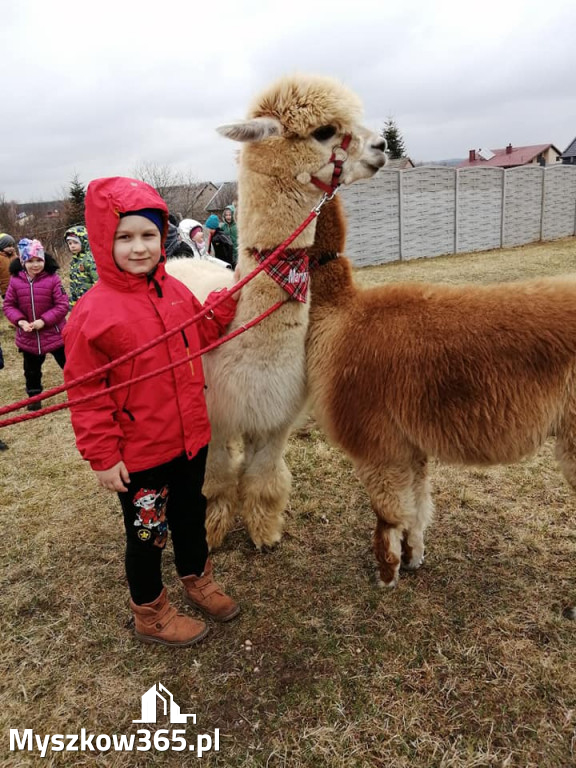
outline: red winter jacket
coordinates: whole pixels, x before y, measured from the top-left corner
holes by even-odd
[[[191,458],[209,442],[211,434],[204,396],[204,377],[200,358],[138,384],[126,386],[111,394],[106,393],[107,388],[185,358],[188,350],[193,353],[217,338],[235,315],[236,301],[231,296],[208,317],[96,379],[74,388],[69,393],[70,399],[102,391],[101,396],[70,410],[78,449],[94,470],[107,470],[123,459],[128,471],[140,471],[162,464],[185,452]],[[100,279],[76,304],[64,332],[67,363],[64,372],[66,383],[89,371],[93,370],[161,335],[201,310],[201,304],[183,284],[166,273],[164,249],[160,262],[152,276],[135,276],[121,270],[112,259],[113,241],[120,213],[148,208],[161,209],[164,219],[163,243],[167,232],[167,207],[155,190],[145,183],[123,178],[105,178],[90,182],[85,200],[88,235]],[[211,294],[206,303],[213,301],[217,294]]]

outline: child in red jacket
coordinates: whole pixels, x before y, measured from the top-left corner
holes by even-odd
[[[91,400],[70,410],[79,451],[90,463],[102,487],[118,492],[124,515],[126,538],[126,570],[138,639],[183,647],[202,639],[208,631],[204,623],[178,613],[169,603],[161,576],[161,557],[170,528],[176,565],[188,602],[215,620],[227,621],[239,614],[239,606],[214,582],[205,533],[206,500],[202,493],[210,430],[204,395],[205,386],[201,360],[197,358],[147,380],[108,394],[108,388],[185,358],[217,338],[235,315],[236,302],[232,296],[198,322],[114,369],[71,390],[70,399],[91,394]],[[67,383],[164,334],[201,310],[202,306],[184,285],[166,273],[163,245],[168,228],[168,210],[162,198],[145,182],[115,176],[90,182],[85,199],[87,232],[101,280],[78,301],[64,332],[66,355],[65,379]]]

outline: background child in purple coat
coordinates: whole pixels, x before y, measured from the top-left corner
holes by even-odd
[[[17,328],[15,342],[23,357],[23,364],[27,395],[32,396],[42,393],[42,367],[47,353],[51,353],[62,369],[65,363],[64,343],[61,333],[69,307],[69,301],[59,277],[56,273],[59,267],[54,258],[45,252],[40,241],[24,239],[18,243],[20,258],[12,261],[10,265],[10,282],[4,299],[3,310],[9,321]],[[38,410],[41,406],[41,402],[29,405],[28,410]]]

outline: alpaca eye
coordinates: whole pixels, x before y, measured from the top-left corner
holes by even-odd
[[[332,125],[326,125],[320,127],[313,131],[312,135],[317,141],[322,142],[327,140],[333,137],[336,133],[336,128]]]

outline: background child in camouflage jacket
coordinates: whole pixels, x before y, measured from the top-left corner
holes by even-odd
[[[94,259],[90,249],[86,227],[82,225],[76,225],[71,227],[66,231],[65,238],[66,243],[72,255],[70,266],[70,285],[69,289],[70,307],[72,308],[84,293],[98,281],[98,274]]]

